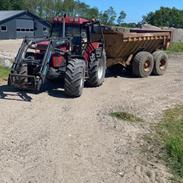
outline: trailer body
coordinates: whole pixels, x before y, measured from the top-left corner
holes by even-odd
[[[109,67],[117,64],[121,64],[125,67],[131,65],[133,59],[136,54],[141,51],[146,51],[150,53],[152,53],[158,50],[163,50],[167,49],[170,45],[172,39],[172,35],[171,31],[167,30],[168,31],[154,30],[144,30],[140,29],[132,30],[129,32],[121,32],[119,28],[114,30],[114,28],[104,27],[103,34],[104,34],[105,46],[106,53],[107,59],[107,67]]]

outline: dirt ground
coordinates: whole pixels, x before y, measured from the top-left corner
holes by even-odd
[[[3,56],[13,58],[15,57],[18,50],[22,41],[21,39],[19,40],[1,40],[0,43],[0,54],[1,58]]]
[[[178,55],[176,56],[171,56],[168,71],[164,76],[159,77],[153,76],[143,79],[132,78],[124,75],[115,76],[110,74],[106,77],[104,85],[98,88],[85,88],[82,97],[75,99],[70,99],[65,97],[62,87],[60,83],[53,84],[47,83],[47,91],[37,95],[25,92],[17,91],[3,84],[0,85],[0,182],[3,183],[167,183],[170,175],[164,165],[159,161],[147,160],[146,156],[140,151],[144,143],[143,136],[151,131],[150,125],[160,118],[163,110],[175,105],[183,102],[183,56]],[[142,123],[129,123],[117,120],[108,115],[113,111],[126,111],[137,115],[146,121]]]

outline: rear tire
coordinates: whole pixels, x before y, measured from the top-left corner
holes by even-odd
[[[165,52],[161,51],[157,51],[153,53],[154,61],[154,67],[152,73],[155,75],[162,75],[166,72],[168,65],[168,56]]]
[[[72,59],[74,60],[70,60],[68,63],[65,75],[65,87],[64,85],[65,90],[65,94],[70,97],[80,97],[82,93],[84,87],[85,71],[85,62],[82,60],[76,59]]]
[[[89,65],[89,77],[87,81],[87,85],[91,87],[97,87],[102,85],[104,81],[106,72],[106,53],[107,52],[103,51],[102,56],[100,59],[96,59],[95,56],[96,55],[91,55]]]
[[[139,77],[144,78],[149,76],[152,72],[154,66],[154,62],[152,54],[148,52],[144,51],[140,52],[135,56],[135,57],[133,61],[133,75]]]

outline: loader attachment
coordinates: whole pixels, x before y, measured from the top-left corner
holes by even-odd
[[[52,41],[49,39],[41,39],[36,38],[32,39],[26,39],[23,41],[21,46],[15,59],[15,61],[12,67],[10,75],[9,74],[8,84],[17,88],[30,90],[39,91],[42,85],[44,84],[49,65],[49,62],[51,58],[52,52],[54,48],[53,47]],[[46,43],[44,47],[44,48],[39,46],[40,43]]]

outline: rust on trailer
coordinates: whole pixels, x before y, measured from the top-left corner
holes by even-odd
[[[126,66],[130,65],[134,55],[136,54],[140,51],[147,51],[151,53],[155,52],[154,51],[168,48],[170,46],[171,38],[171,31],[167,31],[145,30],[129,32],[123,32],[111,29],[104,29],[105,49],[106,49],[107,59],[107,67],[118,64],[123,64],[121,65]]]

